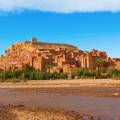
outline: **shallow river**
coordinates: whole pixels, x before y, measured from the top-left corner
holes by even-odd
[[[92,115],[98,117],[102,118],[102,120],[113,120],[117,117],[120,117],[120,98],[104,97],[97,97],[74,95],[61,95],[58,93],[50,93],[32,92],[28,92],[15,89],[0,89],[0,106],[5,106],[9,104],[18,105],[34,106],[41,107],[48,107],[60,109],[61,108],[66,110],[75,111],[78,113],[87,113]]]

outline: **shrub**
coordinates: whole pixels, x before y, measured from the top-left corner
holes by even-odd
[[[96,76],[96,72],[90,70],[84,69],[79,69],[77,70],[71,73],[73,74],[71,75],[74,80],[75,76],[77,78],[94,78]]]
[[[48,78],[48,74],[45,72],[39,72],[38,77],[37,75],[38,78],[36,79],[41,80],[47,80]]]
[[[23,73],[21,73],[18,78],[20,80],[25,80],[25,74]]]
[[[67,79],[68,78],[68,74],[66,73],[60,73],[62,74],[58,74],[58,79]]]
[[[115,70],[114,72],[113,70],[112,77],[115,79],[120,79],[120,70]]]
[[[29,78],[27,79],[32,80],[36,80],[36,73],[34,71],[29,73]]]

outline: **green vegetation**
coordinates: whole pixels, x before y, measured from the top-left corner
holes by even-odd
[[[107,69],[100,69],[98,72],[98,69],[96,70],[80,69],[79,69],[75,71],[73,71],[71,77],[72,79],[76,78],[81,79],[120,79],[120,70],[115,69],[115,68],[110,67]]]
[[[107,71],[107,75],[111,78],[116,79],[120,79],[120,70],[115,69],[110,67]]]
[[[95,71],[93,71],[85,69],[79,69],[74,71],[73,71],[71,75],[72,78],[75,79],[73,78],[84,79],[91,78],[95,78],[96,74]]]
[[[102,78],[106,79],[110,78],[115,79],[120,79],[120,70],[117,70],[111,67],[110,67],[107,69],[102,69],[101,65],[100,64],[102,63],[98,62],[100,63],[98,66],[99,68],[95,70],[81,69],[74,70],[71,74],[64,73],[61,67],[58,74],[57,72],[51,73],[49,72],[36,70],[28,65],[25,65],[23,68],[23,70],[10,70],[0,71],[0,81],[2,82],[6,81],[4,82],[17,82],[31,80],[46,80],[67,79],[71,78],[72,79],[104,79]]]
[[[7,81],[8,83],[9,81],[12,82],[10,81],[15,82],[23,81],[32,80],[47,80],[62,79],[67,79],[68,77],[69,76],[65,73],[61,73],[63,72],[59,73],[56,72],[52,73],[44,71],[42,72],[38,70],[36,70],[28,65],[26,64],[23,68],[23,70],[16,70],[18,69],[14,70],[10,70],[0,71],[0,78],[1,82]]]

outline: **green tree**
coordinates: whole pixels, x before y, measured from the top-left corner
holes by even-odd
[[[25,74],[23,73],[21,73],[18,78],[18,79],[23,80],[25,80]]]
[[[96,68],[98,76],[100,77],[101,76],[101,72],[103,65],[104,61],[100,58],[97,58],[95,61]]]
[[[37,74],[36,76],[37,72],[38,71],[34,71],[30,72],[29,76],[29,80],[34,80],[38,79]]]
[[[75,77],[80,78],[93,78],[97,75],[96,74],[94,71],[86,69],[77,69],[77,70],[72,72],[72,75],[71,75],[74,80]]]
[[[26,72],[32,71],[33,69],[29,64],[25,64],[23,67],[23,71]]]
[[[47,80],[48,79],[47,75],[48,76],[46,72],[39,72],[38,76],[39,74],[38,79],[39,80]]]
[[[31,71],[35,70],[28,64],[25,64],[23,67],[23,72],[25,75],[25,79],[29,79]]]

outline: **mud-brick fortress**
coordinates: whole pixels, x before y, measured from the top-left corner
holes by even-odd
[[[0,68],[1,70],[10,69],[22,69],[25,64],[29,64],[29,65],[37,70],[44,71],[42,70],[46,70],[52,72],[57,72],[57,71],[62,68],[63,72],[70,72],[75,69],[82,68],[90,69],[92,70],[96,69],[96,59],[100,58],[104,62],[103,67],[107,68],[108,67],[115,67],[116,69],[120,69],[120,59],[118,58],[115,59],[107,57],[107,56],[106,52],[94,50],[87,52],[89,51],[84,51],[80,50],[76,47],[71,45],[63,44],[49,43],[39,42],[38,43],[36,38],[32,38],[32,40],[30,41],[21,42],[13,44],[10,48],[6,49],[5,54],[0,56]]]

